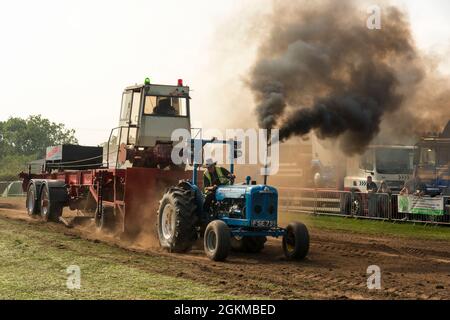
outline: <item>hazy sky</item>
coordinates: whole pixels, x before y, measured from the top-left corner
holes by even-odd
[[[100,1],[68,0],[12,1],[0,0],[0,121],[12,116],[26,117],[32,114],[41,114],[53,121],[65,123],[67,127],[76,129],[80,144],[97,144],[106,140],[111,128],[117,125],[123,87],[136,83],[141,83],[146,76],[151,77],[153,83],[176,84],[177,78],[182,78],[191,88],[193,121],[195,126],[208,126],[207,120],[209,116],[215,116],[219,106],[225,109],[221,117],[225,117],[231,112],[235,103],[249,104],[249,113],[241,117],[251,117],[252,100],[248,91],[242,85],[242,79],[250,66],[255,49],[255,41],[249,37],[247,16],[270,10],[270,0],[230,0],[218,1],[194,0]],[[450,2],[446,0],[397,0],[409,12],[415,37],[421,49],[448,57],[440,67],[450,74]]]

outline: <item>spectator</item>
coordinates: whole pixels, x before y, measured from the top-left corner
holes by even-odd
[[[391,205],[391,200],[392,192],[391,190],[385,181],[382,181],[378,190],[378,204],[379,216],[385,218],[391,219],[390,211]]]
[[[405,182],[403,189],[400,191],[400,195],[411,195],[422,196],[425,194],[426,190],[426,186],[416,174],[415,174],[413,178]]]
[[[372,177],[373,176],[368,176],[367,179],[366,184],[368,195],[368,216],[373,217],[377,216],[377,199],[376,194],[378,189],[377,184],[373,182]]]
[[[375,182],[373,182],[372,177],[373,176],[368,176],[367,179],[367,191],[369,194],[376,193],[377,193],[378,189],[378,188]]]
[[[377,193],[388,194],[390,196],[392,195],[392,191],[391,190],[385,181],[382,181],[380,185],[380,187],[377,192]]]

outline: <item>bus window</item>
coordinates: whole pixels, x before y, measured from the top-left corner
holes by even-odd
[[[360,163],[359,165],[360,169],[371,172],[372,171],[374,170],[374,164],[373,162],[372,151],[370,150],[364,154],[360,159]]]

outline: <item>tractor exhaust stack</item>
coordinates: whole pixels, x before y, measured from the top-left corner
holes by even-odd
[[[266,149],[265,159],[264,174],[264,185],[267,185],[268,175],[268,165],[269,149],[271,145],[271,129],[267,129]]]

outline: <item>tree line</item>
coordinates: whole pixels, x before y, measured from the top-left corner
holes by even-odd
[[[61,144],[77,144],[78,142],[75,136],[75,130],[66,128],[64,124],[52,122],[40,115],[32,115],[25,119],[17,117],[12,117],[5,121],[0,121],[0,181],[12,180],[16,180],[19,172],[26,170],[26,164],[31,161],[44,158],[45,156],[46,147]]]

